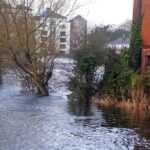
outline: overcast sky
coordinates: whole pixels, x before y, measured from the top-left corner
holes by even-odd
[[[120,24],[125,21],[129,19],[133,19],[132,18],[133,0],[86,0],[82,0],[82,3],[86,4],[85,6],[81,8],[80,9],[78,12],[79,13],[88,20],[89,24],[97,24],[95,25],[104,24],[116,24],[116,25]],[[87,4],[89,1],[90,1],[90,4]]]

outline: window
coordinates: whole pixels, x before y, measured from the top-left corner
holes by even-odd
[[[74,20],[74,25],[75,27],[79,27],[79,21],[78,20]]]
[[[62,36],[66,36],[66,32],[60,32],[61,37]]]
[[[47,38],[45,37],[41,37],[41,42],[46,42],[47,40]]]
[[[41,35],[45,35],[46,36],[47,35],[47,31],[41,31]]]
[[[65,51],[60,51],[60,54],[65,54]]]
[[[60,44],[60,49],[65,49],[66,47],[66,45],[64,44]]]
[[[150,56],[147,56],[147,66],[150,67]]]
[[[60,38],[60,43],[65,43],[66,42],[66,38]]]
[[[60,29],[66,29],[66,26],[64,25],[59,26],[62,28]]]

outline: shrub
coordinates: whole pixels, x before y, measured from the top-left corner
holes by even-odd
[[[99,94],[103,96],[104,95],[106,95],[112,98],[116,99],[126,99],[130,97],[131,95],[131,89],[132,85],[131,82],[131,78],[133,73],[132,69],[129,68],[128,63],[128,51],[127,49],[123,49],[121,52],[121,54],[117,54],[114,52],[110,52],[108,57],[107,58],[105,65],[105,72],[103,78],[103,79],[100,83],[100,92]]]
[[[101,64],[102,64],[102,60],[98,59],[100,58],[100,53],[97,51],[92,50],[88,49],[84,50],[78,50],[76,54],[75,55],[76,64],[74,70],[74,77],[71,78],[69,84],[69,89],[75,94],[81,98],[84,99],[89,99],[97,90],[97,86],[98,82],[96,83],[95,81],[96,71]]]

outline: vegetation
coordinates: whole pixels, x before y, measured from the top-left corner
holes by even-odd
[[[106,96],[112,98],[123,99],[131,97],[131,77],[133,73],[133,72],[129,67],[128,63],[129,65],[128,51],[126,48],[121,51],[121,54],[117,54],[112,50],[108,50],[107,45],[110,40],[118,36],[117,32],[118,33],[123,35],[125,31],[120,29],[116,30],[112,30],[112,26],[109,25],[105,26],[100,25],[102,26],[98,27],[97,27],[93,30],[91,32],[88,36],[88,38],[87,47],[83,49],[77,51],[75,58],[76,62],[76,66],[74,70],[74,76],[70,81],[69,86],[72,91],[82,99],[86,98],[86,99],[90,98],[95,94],[100,97],[104,97]],[[96,79],[97,75],[98,73],[98,79]]]
[[[141,63],[141,53],[142,45],[141,30],[141,18],[138,17],[137,20],[134,20],[133,23],[131,35],[132,35],[131,39],[130,48],[130,65],[135,71],[139,70]]]
[[[82,99],[88,99],[95,93],[97,89],[96,76],[96,71],[100,65],[99,58],[99,53],[95,51],[87,50],[81,50],[76,53],[76,66],[74,70],[74,77],[72,77],[69,83],[69,86],[72,91],[78,96]]]
[[[150,70],[148,67],[145,76],[140,75],[138,71],[140,62],[139,57],[140,59],[140,48],[139,51],[133,51],[131,52],[132,48],[137,48],[141,47],[142,41],[141,37],[139,33],[139,28],[137,30],[137,25],[140,25],[138,23],[134,26],[133,24],[133,30],[135,27],[135,31],[131,35],[136,37],[131,41],[130,54],[128,48],[123,48],[120,54],[115,53],[115,51],[106,49],[107,44],[113,36],[112,33],[116,35],[110,26],[102,26],[98,27],[94,30],[88,35],[88,43],[86,49],[78,50],[76,54],[76,66],[74,72],[74,77],[70,81],[70,89],[77,95],[82,99],[86,98],[91,98],[92,96],[96,97],[96,102],[102,104],[114,105],[118,107],[126,106],[132,108],[137,107],[142,109],[149,108],[149,104],[148,95],[144,93],[149,92],[150,80]],[[101,77],[95,83],[95,77],[97,73],[97,69],[101,66],[103,68],[100,73]],[[131,66],[131,53],[132,55],[132,62],[136,66]],[[140,103],[141,107],[138,107]]]
[[[130,50],[129,57],[130,58],[129,61],[130,67],[131,67],[136,71],[138,71],[140,69],[141,63],[141,57],[142,43],[143,43],[141,35],[141,23],[142,19],[141,8],[141,0],[138,1],[138,6],[137,10],[138,10],[136,15],[135,16],[133,20],[131,34]]]
[[[75,55],[76,66],[74,69],[74,77],[72,78],[71,79],[69,83],[69,88],[77,95],[82,99],[90,99],[92,95],[93,95],[97,92],[99,84],[100,77],[97,77],[97,73],[99,70],[102,74],[103,70],[101,66],[102,66],[104,62],[106,53],[106,49],[105,47],[108,41],[108,39],[107,37],[110,32],[110,30],[109,26],[99,26],[101,27],[97,27],[93,30],[91,32],[88,36],[88,40],[86,48],[80,49],[82,50],[77,50],[76,54]]]
[[[142,74],[144,75],[138,73],[134,73],[133,77],[132,78],[132,98],[135,100],[140,102],[141,101],[144,99],[149,99],[150,85],[150,68],[148,67],[145,73],[146,74]]]
[[[121,54],[116,54],[115,52],[111,51],[109,52],[106,60],[104,65],[105,67],[105,71],[103,77],[103,78],[100,83],[100,86],[99,95],[101,95],[101,97],[105,96],[109,97],[113,99],[117,99],[121,100],[129,98],[131,95],[131,79],[133,72],[129,67],[128,64],[128,51],[127,49],[123,49],[121,52]]]
[[[42,38],[42,34],[41,29],[45,29],[47,27],[47,23],[51,24],[55,22],[54,17],[50,14],[54,11],[63,15],[66,16],[73,12],[77,7],[77,0],[70,0],[72,1],[64,0],[54,0],[50,1],[44,0],[41,1],[37,0],[20,0],[22,1],[14,0],[8,0],[7,2],[3,1],[0,1],[0,45],[2,53],[4,53],[5,58],[0,58],[10,60],[15,64],[18,70],[17,73],[24,81],[28,83],[29,87],[36,88],[41,95],[45,96],[49,95],[48,88],[48,82],[52,75],[53,69],[54,60],[56,57],[59,49],[55,46],[54,39],[50,38],[55,31],[59,24],[60,24],[61,20],[56,22],[56,26],[52,27],[51,32],[44,38]],[[45,7],[49,7],[50,15],[42,17],[38,16],[43,12]]]

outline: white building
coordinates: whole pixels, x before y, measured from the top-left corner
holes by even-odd
[[[116,51],[116,53],[120,53],[121,51],[121,49],[125,48],[129,48],[130,42],[131,41],[127,38],[120,38],[118,39],[117,39],[113,41],[108,44],[108,47]]]
[[[70,52],[70,22],[68,22],[65,20],[63,20],[59,25],[58,29],[56,33],[56,37],[59,50],[60,53],[69,54]]]
[[[46,41],[46,45],[44,45],[48,47],[50,46],[48,45],[53,43],[53,47],[54,45],[56,49],[59,53],[69,54],[70,48],[70,22],[67,21],[67,18],[59,14],[52,11],[48,8],[46,10],[37,17],[36,18],[37,22],[37,26],[41,24],[43,25],[39,28],[38,34],[37,32],[36,37],[40,39],[40,42],[42,42]]]

